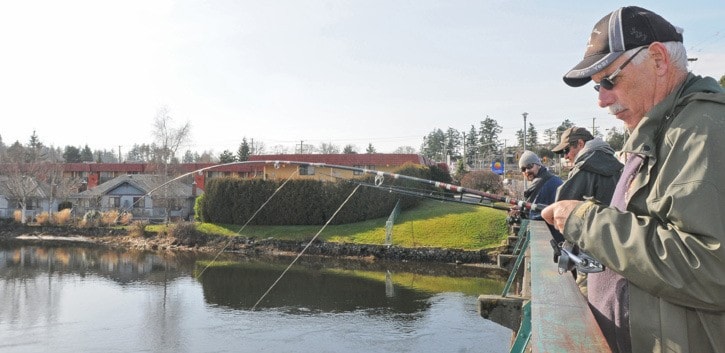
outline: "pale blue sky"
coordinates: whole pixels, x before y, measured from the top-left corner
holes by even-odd
[[[382,153],[406,145],[419,149],[423,137],[435,128],[468,130],[489,115],[503,126],[502,136],[512,145],[516,131],[523,127],[523,111],[540,132],[558,126],[565,118],[590,129],[593,122],[601,129],[622,125],[598,106],[591,85],[576,89],[566,86],[560,77],[581,58],[590,30],[598,19],[626,2],[539,1],[236,1],[170,1],[28,0],[0,2],[0,135],[5,143],[26,142],[34,129],[43,142],[57,146],[89,144],[92,148],[128,151],[133,143],[150,143],[152,122],[158,108],[166,105],[177,123],[191,121],[193,144],[186,148],[198,151],[211,150],[217,155],[225,149],[236,150],[243,136],[264,142],[268,150],[282,144],[292,152],[294,144],[355,144],[362,152],[370,142]],[[636,4],[655,11],[683,29],[690,56],[699,57],[691,66],[693,72],[719,78],[725,74],[725,4],[721,0],[668,3],[646,0]]]

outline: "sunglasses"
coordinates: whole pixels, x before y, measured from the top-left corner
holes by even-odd
[[[649,47],[645,46],[638,50],[611,74],[607,77],[603,78],[600,83],[594,86],[595,91],[599,92],[601,87],[607,90],[612,90],[615,85],[614,81],[617,76],[634,58],[640,52]]]
[[[572,142],[564,148],[561,152],[564,155],[568,155],[571,150],[572,147],[577,146],[577,144],[576,142]]]
[[[524,171],[532,169],[534,168],[534,164],[532,163],[533,164],[529,164],[524,167],[521,167],[521,172],[526,172]]]

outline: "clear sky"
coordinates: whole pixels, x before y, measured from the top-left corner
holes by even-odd
[[[578,125],[603,129],[622,125],[596,105],[596,96],[590,85],[574,90],[563,83],[561,76],[581,59],[593,23],[617,7],[632,4],[619,1],[392,1],[388,0],[330,1],[283,0],[279,1],[103,0],[27,0],[0,2],[0,135],[6,145],[18,140],[26,144],[34,129],[42,142],[59,147],[70,145],[127,152],[134,143],[152,143],[152,122],[159,108],[166,105],[176,125],[188,121],[192,124],[192,144],[181,150],[222,152],[225,148],[235,152],[243,137],[263,142],[268,150],[282,144],[293,153],[295,144],[354,144],[362,152],[370,142],[380,152],[391,152],[398,146],[420,147],[423,137],[436,128],[467,131],[487,116],[498,120],[508,145],[514,144],[515,132],[523,128],[523,111],[542,137],[544,129],[555,128],[566,118]],[[718,78],[725,74],[725,1],[699,1],[680,2],[642,1],[638,5],[655,11],[682,28],[689,55],[699,59],[690,66],[693,72]]]

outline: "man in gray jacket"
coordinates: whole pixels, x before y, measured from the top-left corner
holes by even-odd
[[[714,78],[697,76],[687,71],[687,57],[681,30],[651,11],[637,7],[623,7],[605,16],[596,24],[588,42],[583,60],[564,76],[565,83],[576,88],[594,80],[600,106],[623,121],[630,134],[622,149],[627,158],[610,206],[588,201],[559,201],[542,210],[542,217],[562,232],[565,238],[602,262],[612,274],[621,278],[591,307],[600,314],[597,320],[614,352],[725,352],[725,148],[725,91]]]
[[[609,144],[598,137],[596,139],[587,129],[580,127],[571,127],[562,133],[560,144],[550,150],[555,153],[561,154],[575,165],[569,173],[568,178],[559,188],[557,192],[556,200],[582,200],[586,197],[591,197],[604,204],[609,204],[623,166],[614,155],[614,151]]]

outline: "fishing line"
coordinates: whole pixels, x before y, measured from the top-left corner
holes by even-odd
[[[258,305],[276,285],[296,262],[305,252],[335,217],[344,206],[351,198],[359,188],[362,185],[357,185],[350,194],[343,202],[334,213],[317,233],[307,244],[300,252],[295,258],[273,283],[263,295],[259,299],[253,306],[250,310],[254,311]]]
[[[235,234],[240,235],[243,230],[272,199],[292,178],[298,174],[298,169],[296,169],[273,193],[254,213],[246,222]],[[229,246],[235,238],[231,236],[226,243],[217,253],[214,257],[200,272],[196,277],[198,280],[204,272],[213,264],[214,264],[217,259]]]

